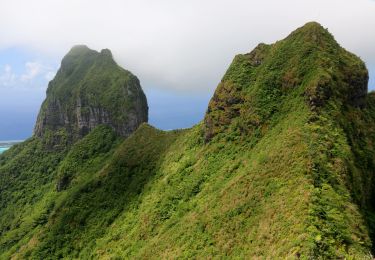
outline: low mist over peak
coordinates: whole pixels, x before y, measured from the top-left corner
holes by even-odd
[[[59,67],[60,61],[72,46],[82,44],[99,51],[108,48],[119,65],[135,73],[142,83],[143,90],[147,93],[150,107],[150,122],[163,129],[190,127],[196,123],[203,117],[206,105],[216,86],[236,53],[246,53],[256,47],[259,42],[269,44],[287,36],[290,31],[310,21],[318,21],[332,32],[339,43],[365,61],[369,71],[369,89],[375,89],[375,37],[371,30],[375,27],[375,0],[337,0],[327,1],[321,0],[287,1],[269,0],[258,2],[243,0],[229,1],[225,0],[189,1],[157,0],[151,2],[146,0],[110,0],[104,3],[98,0],[59,0],[55,1],[41,0],[32,1],[6,0],[1,3],[0,17],[0,117],[7,120],[0,122],[0,137],[22,139],[30,136],[40,103],[45,97],[45,89]],[[15,111],[12,116],[3,111]],[[173,106],[177,101],[183,104],[180,106]],[[191,104],[191,109],[185,109]]]
[[[58,61],[74,44],[83,43],[95,49],[111,48],[119,64],[138,74],[146,89],[156,86],[178,90],[201,92],[207,90],[213,90],[235,53],[244,53],[252,49],[260,42],[270,43],[286,36],[288,32],[309,21],[319,21],[334,34],[339,42],[362,57],[371,69],[375,66],[375,37],[370,29],[375,27],[375,0],[341,1],[308,0],[304,1],[284,0],[286,1],[270,0],[258,2],[242,0],[229,1],[219,0],[177,2],[172,0],[140,1],[122,1],[112,0],[105,2],[94,0],[79,0],[56,1],[40,0],[26,2],[18,0],[7,0],[2,2],[0,13],[0,49],[17,46],[43,52],[46,56],[54,56]],[[17,22],[13,21],[16,13]]]

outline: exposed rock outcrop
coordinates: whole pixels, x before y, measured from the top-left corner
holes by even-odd
[[[110,50],[106,49],[99,52],[92,50],[85,46],[75,46],[70,51],[62,60],[60,69],[55,77],[49,84],[47,91],[47,96],[40,110],[34,131],[35,135],[40,137],[46,135],[50,132],[63,131],[69,141],[77,140],[85,135],[97,126],[103,124],[111,126],[120,136],[127,136],[137,129],[140,124],[148,121],[148,110],[147,101],[141,87],[138,79],[133,74],[117,65],[113,58]]]

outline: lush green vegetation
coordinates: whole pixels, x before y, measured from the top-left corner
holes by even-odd
[[[112,56],[110,50],[105,49],[100,52],[94,51],[83,45],[79,45],[72,48],[62,61],[61,66],[53,80],[49,83],[47,91],[47,98],[43,103],[39,113],[35,129],[36,136],[43,136],[49,131],[55,132],[62,129],[66,131],[68,139],[73,142],[85,135],[96,126],[100,124],[106,124],[112,126],[119,135],[126,136],[132,132],[143,122],[147,122],[148,118],[148,110],[147,101],[139,82],[138,78],[131,73],[117,65]]]
[[[49,258],[83,259],[172,258],[206,258],[215,257],[254,258],[369,259],[375,231],[374,190],[375,149],[375,95],[367,92],[367,70],[360,59],[341,48],[327,31],[316,23],[309,23],[283,40],[271,45],[260,44],[252,53],[236,56],[211,101],[204,121],[190,129],[164,132],[144,123],[129,138],[121,139],[108,127],[100,126],[73,145],[68,142],[64,131],[53,132],[40,138],[35,137],[0,155],[0,258],[32,259]]]

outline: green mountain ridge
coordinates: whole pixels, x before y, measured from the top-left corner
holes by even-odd
[[[250,53],[236,56],[217,88],[209,104],[204,120],[190,129],[161,131],[143,122],[130,136],[120,134],[113,125],[102,123],[79,136],[74,129],[71,143],[61,137],[61,128],[48,128],[49,134],[37,134],[23,143],[16,145],[0,156],[0,259],[54,259],[203,258],[234,258],[371,259],[375,222],[374,206],[375,140],[375,93],[367,93],[368,73],[364,63],[357,57],[339,46],[331,34],[319,24],[311,22],[291,33],[287,38],[270,45],[260,44]],[[63,61],[61,71],[70,67]],[[109,50],[103,52],[107,57],[111,57]]]

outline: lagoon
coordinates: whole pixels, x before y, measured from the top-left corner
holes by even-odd
[[[15,144],[22,142],[23,141],[17,140],[12,140],[10,141],[0,141],[0,154],[9,149],[9,148]]]
[[[0,147],[0,154],[9,149],[9,147]]]

